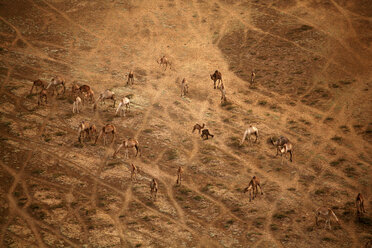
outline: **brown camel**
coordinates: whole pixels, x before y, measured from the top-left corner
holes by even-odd
[[[103,135],[103,142],[105,146],[106,144],[106,136],[110,133],[112,134],[112,138],[110,144],[114,141],[115,136],[116,132],[116,127],[114,125],[110,124],[105,124],[107,125],[103,126],[101,131],[99,135],[97,136],[94,144],[96,144],[99,138]]]
[[[245,188],[243,192],[246,193],[248,190],[249,192],[249,201],[250,201],[256,197],[258,192],[258,185],[261,191],[261,195],[263,195],[262,189],[260,185],[260,180],[255,176],[253,176],[253,177],[246,188]]]

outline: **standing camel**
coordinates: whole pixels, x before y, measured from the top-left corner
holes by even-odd
[[[205,127],[205,126],[204,122],[202,125],[202,126],[198,124],[195,124],[192,131],[193,134],[195,130],[198,130],[200,135],[201,130]]]
[[[215,74],[210,74],[210,76],[214,83],[214,89],[216,89],[216,82],[218,83],[217,87],[218,89],[219,85],[222,81],[222,76],[221,71],[220,73],[217,69],[214,73]]]
[[[250,125],[245,131],[243,135],[243,137],[240,143],[240,145],[242,145],[246,139],[248,135],[248,138],[250,145],[252,141],[251,140],[251,135],[254,134],[256,138],[254,142],[257,142],[258,138],[258,129],[254,126]]]
[[[337,217],[333,211],[332,210],[332,209],[324,207],[321,207],[316,210],[316,217],[315,215],[316,221],[316,225],[320,225],[317,223],[319,222],[319,218],[321,218],[325,219],[325,229],[327,226],[327,222],[329,226],[330,231],[331,229],[331,223],[330,225],[331,216],[333,216],[337,222],[338,224],[339,222],[339,221]]]
[[[106,90],[102,93],[101,93],[97,100],[95,101],[93,109],[95,110],[97,107],[97,102],[101,102],[101,104],[105,104],[105,100],[109,99],[112,100],[113,100],[113,107],[115,107],[116,100],[114,91]]]
[[[139,152],[140,152],[139,143],[136,139],[132,138],[128,138],[126,141],[125,138],[116,150],[113,155],[114,159],[116,156],[116,155],[120,150],[123,147],[123,145],[126,150],[125,157],[128,158],[129,158],[129,148],[135,148],[136,150],[136,156],[135,154],[136,158]]]
[[[156,200],[156,198],[158,190],[158,185],[157,181],[153,178],[153,179],[150,183],[150,190],[151,198],[155,200]]]
[[[157,60],[157,63],[161,65],[160,66],[166,65],[165,66],[165,71],[169,65],[169,69],[171,69],[171,63],[168,58],[164,55],[165,56],[163,56]]]
[[[255,176],[253,176],[253,177],[246,188],[243,191],[245,194],[248,190],[249,192],[249,201],[250,201],[256,197],[258,192],[258,185],[261,191],[261,195],[263,195],[262,188],[261,188],[259,179]]]
[[[130,107],[130,102],[129,98],[125,97],[120,101],[120,102],[117,108],[115,115],[117,115],[119,112],[120,110],[120,116],[125,116],[126,112],[129,111]],[[125,105],[125,110],[124,108]]]
[[[134,82],[134,74],[132,70],[131,70],[128,75],[127,85],[132,84],[133,86]]]
[[[80,89],[80,86],[76,83],[78,82],[74,81],[71,86],[71,95],[75,95],[79,93]]]
[[[181,98],[182,96],[186,96],[186,95],[188,92],[188,88],[189,88],[187,80],[184,78],[183,79],[181,85]]]
[[[73,113],[79,113],[80,111],[79,109],[82,103],[82,101],[80,97],[78,95],[73,103]]]
[[[284,145],[284,144],[289,143],[289,139],[285,138],[287,137],[281,136],[277,139],[274,139],[272,136],[270,139],[272,144],[277,148],[277,152],[276,157],[280,152],[279,146],[280,147]]]
[[[85,121],[83,121],[79,124],[78,129],[78,140],[80,143],[87,137],[91,138],[91,135],[96,135],[97,132],[96,127],[95,125],[90,123],[91,122]]]
[[[182,176],[183,172],[183,169],[180,165],[177,171],[177,179],[176,184],[182,185],[181,184]]]
[[[43,90],[46,89],[47,85],[47,83],[39,79],[38,79],[34,81],[32,87],[30,91],[30,95],[31,95],[34,88],[34,87],[37,88],[41,88],[40,92],[39,93]]]
[[[205,136],[206,138],[204,139],[208,139],[208,138],[210,135],[213,139],[214,135],[212,134],[210,134],[208,129],[206,129],[202,130],[201,138],[202,136],[203,140]]]
[[[52,85],[53,89],[53,95],[55,90],[56,92],[57,90],[57,94],[58,94],[57,87],[61,85],[63,88],[63,94],[64,94],[66,89],[65,86],[65,81],[62,77],[58,76],[57,76],[53,78],[52,78],[50,83],[49,84],[46,88],[47,89],[49,89]]]
[[[363,215],[361,214],[366,213],[364,206],[364,199],[361,193],[358,193],[355,204],[357,209],[357,215]]]
[[[114,141],[115,136],[116,132],[116,127],[114,125],[110,124],[105,124],[107,125],[103,126],[101,131],[99,135],[97,136],[94,144],[96,144],[99,138],[103,135],[103,144],[106,145],[106,136],[110,133],[112,134],[112,138],[110,144]]]
[[[90,86],[86,85],[83,85],[79,87],[80,95],[84,101],[85,98],[88,98],[92,103],[94,100],[94,93]]]

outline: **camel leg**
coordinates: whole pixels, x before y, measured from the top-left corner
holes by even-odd
[[[112,135],[112,139],[110,144],[112,144],[114,140],[115,136],[115,133],[113,131]]]
[[[263,192],[261,187],[260,184],[256,184],[259,186],[261,193],[262,196],[263,194]]]
[[[289,151],[290,155],[290,162],[292,162],[292,158],[293,156],[292,151]]]
[[[116,155],[123,146],[123,144],[120,144],[116,151],[114,152],[113,157],[114,159]]]
[[[136,153],[135,157],[137,157],[137,156],[139,152],[139,146],[137,145],[135,145]]]

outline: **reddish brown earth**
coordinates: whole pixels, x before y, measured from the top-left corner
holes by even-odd
[[[372,238],[371,164],[372,158],[372,60],[372,7],[369,1],[326,0],[322,1],[279,0],[273,1],[194,0],[144,1],[113,0],[109,1],[15,0],[1,0],[0,6],[0,246],[5,247],[350,247],[361,247]],[[84,105],[82,113],[73,115],[70,87],[74,80],[91,86],[97,94],[106,89],[112,89],[119,98],[130,95],[133,105],[127,117],[115,117],[110,100],[95,112],[90,104]],[[83,120],[91,121],[100,128],[106,123],[113,123],[119,132],[113,145],[103,147],[102,140],[95,145],[88,141],[82,146],[77,141],[77,126]],[[37,94],[29,95],[32,82],[38,78],[48,81],[56,75],[65,76],[68,88],[65,94],[50,98],[47,106],[37,106]],[[294,143],[294,163],[275,157],[275,148],[266,141],[272,135],[285,135]],[[111,156],[121,139],[134,136],[141,144],[142,156],[135,158],[131,150],[130,159],[124,159],[124,149],[115,160]],[[332,230],[324,230],[324,221],[315,226],[315,209],[323,205],[332,208],[340,220],[339,224],[332,222]],[[220,92],[213,89],[209,74],[218,68],[222,73],[229,103],[220,105]],[[254,174],[261,179],[264,194],[251,202],[242,191]],[[245,129],[251,122],[261,130],[259,144],[238,146]],[[215,137],[206,141],[190,131],[195,123],[204,123]],[[358,191],[364,195],[367,212],[363,218],[357,218],[354,203]],[[158,200],[151,201],[149,184],[152,177],[159,181]],[[165,72],[155,61],[165,53],[174,66]],[[184,99],[180,97],[180,82],[185,77],[189,82],[189,94]],[[133,161],[139,168],[138,182],[130,181],[130,165]],[[175,186],[177,169],[181,164],[184,169],[183,186]],[[132,69],[135,74],[135,86],[125,86],[126,75]],[[251,69],[256,71],[256,84],[249,86]]]

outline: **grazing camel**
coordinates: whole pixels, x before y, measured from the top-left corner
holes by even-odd
[[[277,152],[276,157],[279,153],[279,147],[283,146],[284,144],[289,143],[289,141],[286,137],[282,136],[279,137],[279,138],[275,140],[271,137],[270,139],[272,144],[275,146],[276,146],[277,150]]]
[[[182,96],[186,96],[186,95],[188,92],[188,88],[189,88],[187,80],[184,78],[183,79],[181,85],[181,98]]]
[[[220,73],[217,69],[214,73],[215,74],[210,74],[211,79],[214,81],[214,89],[216,89],[216,82],[218,82],[217,89],[222,81],[222,76],[221,71]]]
[[[206,129],[202,130],[201,138],[202,136],[202,139],[205,135],[206,138],[204,139],[208,139],[208,138],[210,135],[213,139],[214,135],[210,134],[208,129]]]
[[[108,99],[113,100],[113,107],[115,107],[116,100],[115,95],[115,93],[113,91],[107,90],[100,94],[100,95],[96,101],[95,101],[93,109],[95,110],[97,107],[97,102],[101,102],[101,103],[105,104],[105,100]]]
[[[226,91],[223,83],[221,81],[221,88],[220,86],[221,96],[221,103],[223,103],[227,101],[226,95]]]
[[[243,137],[240,143],[240,145],[242,145],[246,139],[248,135],[249,144],[250,142],[250,145],[252,141],[251,140],[251,136],[253,133],[256,137],[255,141],[253,142],[257,142],[259,133],[258,134],[258,129],[254,126],[250,125],[245,131],[243,135]]]
[[[338,224],[339,222],[339,221],[337,217],[333,211],[332,210],[332,209],[324,207],[321,207],[316,210],[316,217],[315,215],[316,220],[316,224],[318,227],[319,218],[321,218],[325,219],[325,229],[327,226],[327,222],[329,226],[329,228],[331,231],[331,223],[330,225],[331,216],[333,216],[337,222]]]
[[[136,158],[139,152],[140,152],[139,143],[136,139],[132,138],[130,138],[126,140],[124,139],[120,145],[118,147],[114,153],[113,156],[115,158],[117,153],[118,153],[123,146],[126,150],[125,157],[128,158],[129,158],[129,148],[135,148],[136,150],[136,156],[135,154]]]
[[[200,135],[201,130],[205,127],[205,126],[204,122],[202,126],[198,124],[195,124],[192,131],[193,134],[195,130],[198,130]]]
[[[89,98],[90,102],[93,102],[94,100],[94,93],[90,86],[86,85],[83,85],[79,87],[80,94],[82,98],[82,99]]]
[[[132,163],[131,164],[131,180],[133,181],[137,181],[137,176],[138,170],[136,166]]]
[[[280,151],[281,157],[284,153],[285,154],[285,158],[288,152],[290,155],[290,162],[292,162],[293,152],[293,147],[292,143],[289,142],[287,143],[282,146],[278,146],[278,150]]]
[[[66,89],[65,86],[65,81],[62,77],[58,76],[53,78],[52,77],[51,81],[46,88],[47,89],[49,89],[52,85],[53,87],[53,95],[56,90],[58,95],[57,86],[63,86],[63,94],[64,94]]]
[[[165,56],[163,56],[157,60],[157,63],[161,65],[160,66],[166,65],[165,66],[165,71],[169,65],[169,69],[171,69],[171,63],[168,58],[164,55]]]
[[[357,210],[357,215],[362,215],[363,213],[367,213],[366,212],[364,208],[364,199],[361,193],[358,193],[356,200],[356,204],[355,202]]]
[[[157,193],[158,189],[158,184],[156,180],[154,179],[153,179],[150,184],[150,190],[151,198],[155,199],[156,200]]]
[[[103,144],[106,145],[106,136],[110,133],[112,134],[112,138],[110,144],[114,141],[115,136],[116,132],[116,127],[114,125],[110,124],[106,124],[106,125],[102,127],[100,134],[97,136],[94,144],[96,144],[99,138],[103,135]]]
[[[34,81],[32,87],[30,91],[30,95],[31,95],[34,87],[36,88],[40,87],[38,88],[42,88],[41,89],[39,93],[44,89],[46,89],[47,85],[47,83],[39,79],[38,79]]]
[[[132,70],[131,70],[128,75],[127,85],[129,85],[131,83],[133,86],[134,82],[134,74]]]
[[[46,89],[44,89],[40,91],[38,99],[38,105],[41,105],[44,99],[45,104],[47,104],[48,93]]]
[[[78,95],[73,103],[73,113],[79,113],[80,111],[79,109],[82,103],[82,101],[80,97]]]
[[[96,135],[97,133],[96,126],[87,121],[83,121],[79,124],[78,129],[78,140],[80,143],[87,137],[91,138],[91,135]],[[82,138],[83,136],[83,140]]]
[[[177,179],[176,184],[182,185],[181,184],[182,176],[183,172],[183,169],[180,165],[177,171]]]
[[[255,79],[256,74],[255,73],[252,69],[251,76],[251,84],[253,84]]]
[[[130,102],[129,98],[125,97],[120,101],[120,102],[118,106],[115,114],[117,115],[119,112],[120,110],[120,116],[125,116],[126,112],[129,111],[130,107]],[[125,110],[124,108],[125,105]]]
[[[253,177],[246,188],[243,191],[245,194],[248,190],[249,192],[249,201],[250,201],[256,197],[258,192],[258,185],[261,191],[261,195],[263,195],[262,188],[261,188],[259,179],[255,176],[253,176]]]

